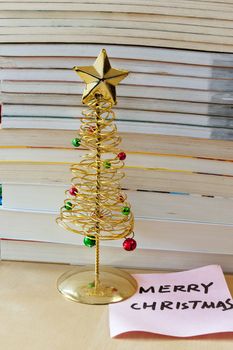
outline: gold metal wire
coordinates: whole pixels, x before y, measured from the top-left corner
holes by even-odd
[[[77,188],[78,192],[75,196],[71,196],[68,189],[66,192],[67,197],[64,202],[64,206],[60,209],[60,216],[57,220],[58,224],[64,227],[71,232],[83,235],[95,240],[99,250],[99,240],[113,240],[126,237],[133,233],[134,219],[131,210],[128,216],[122,213],[123,207],[130,207],[126,194],[121,191],[120,180],[125,176],[121,169],[125,166],[123,161],[119,160],[117,154],[122,151],[118,146],[122,140],[117,133],[117,129],[114,123],[115,115],[112,109],[112,102],[103,98],[103,96],[98,94],[91,100],[87,103],[89,108],[83,112],[82,123],[80,129],[81,146],[88,148],[90,152],[84,156],[80,163],[71,165],[71,169],[74,176],[71,181],[73,187]],[[67,210],[65,206],[68,202],[72,203],[72,210]],[[100,263],[96,263],[97,269]],[[110,164],[110,168],[105,166]]]
[[[100,240],[111,240],[123,238],[133,233],[134,218],[125,194],[121,190],[120,181],[124,176],[122,170],[124,163],[119,155],[121,151],[118,147],[121,139],[117,134],[117,129],[114,123],[115,115],[111,108],[116,102],[115,86],[128,75],[127,71],[119,70],[112,68],[108,59],[106,50],[102,49],[93,66],[74,67],[74,69],[86,84],[82,100],[88,106],[88,110],[83,111],[83,115],[79,138],[75,144],[90,149],[89,153],[84,156],[80,163],[70,166],[73,174],[72,183],[72,191],[66,190],[67,197],[57,219],[57,223],[72,232],[85,236],[84,243],[90,246],[95,246],[95,281],[81,287],[87,302],[94,299],[97,304],[99,303],[98,297],[104,297],[100,303],[120,301],[125,293],[125,284],[123,294],[121,283],[117,283],[117,288],[113,288],[111,280],[107,284],[100,281]],[[76,282],[75,286],[68,282],[69,290],[69,299],[73,291],[75,295],[74,300],[80,301]],[[127,276],[128,286],[128,296],[132,294],[132,284]],[[66,288],[62,285],[59,290],[68,296]],[[114,286],[117,277],[114,272]],[[118,294],[117,299],[114,293]],[[134,285],[133,292],[136,289]]]

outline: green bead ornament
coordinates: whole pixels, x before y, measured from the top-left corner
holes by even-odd
[[[65,208],[67,210],[72,210],[73,206],[73,204],[72,203],[68,201],[67,203],[66,201]]]
[[[95,282],[92,282],[88,283],[88,288],[94,288],[95,286]]]
[[[111,163],[108,161],[104,161],[103,166],[104,164],[104,168],[108,169],[111,168]]]
[[[79,138],[74,138],[72,141],[72,145],[75,147],[79,147],[81,143],[81,139]]]
[[[130,211],[130,208],[126,206],[122,208],[122,214],[127,215],[129,215]]]
[[[91,247],[95,246],[96,242],[95,240],[95,236],[86,236],[83,241],[85,246],[90,247]]]

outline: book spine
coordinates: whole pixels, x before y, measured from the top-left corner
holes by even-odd
[[[109,247],[101,247],[102,254],[101,261],[103,265],[128,268],[155,269],[165,270],[170,269],[179,270],[195,268],[215,263],[221,265],[224,272],[233,273],[233,259],[232,255],[222,254],[194,253],[179,251],[167,251],[156,249],[138,249],[134,254],[136,258],[128,259],[128,253],[121,248]],[[93,264],[94,258],[94,252],[87,254],[83,246],[76,246],[65,244],[48,243],[24,241],[10,240],[0,240],[1,250],[1,260],[44,262],[51,263],[61,263],[79,265]]]

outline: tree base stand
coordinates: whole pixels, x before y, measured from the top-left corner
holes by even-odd
[[[133,295],[137,289],[137,282],[131,275],[119,269],[108,267],[100,267],[98,283],[96,283],[95,268],[94,266],[86,266],[88,267],[79,268],[65,273],[57,280],[57,287],[60,293],[61,293],[67,298],[73,301],[88,304],[108,304],[122,301]]]

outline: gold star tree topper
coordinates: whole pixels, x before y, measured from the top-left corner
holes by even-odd
[[[111,67],[107,54],[105,49],[102,49],[93,66],[76,66],[73,68],[81,78],[86,84],[86,87],[83,94],[82,99],[83,103],[87,103],[97,94],[101,94],[105,100],[110,100],[114,104],[116,104],[116,91],[115,86],[128,75],[128,71],[124,70],[119,70]]]

